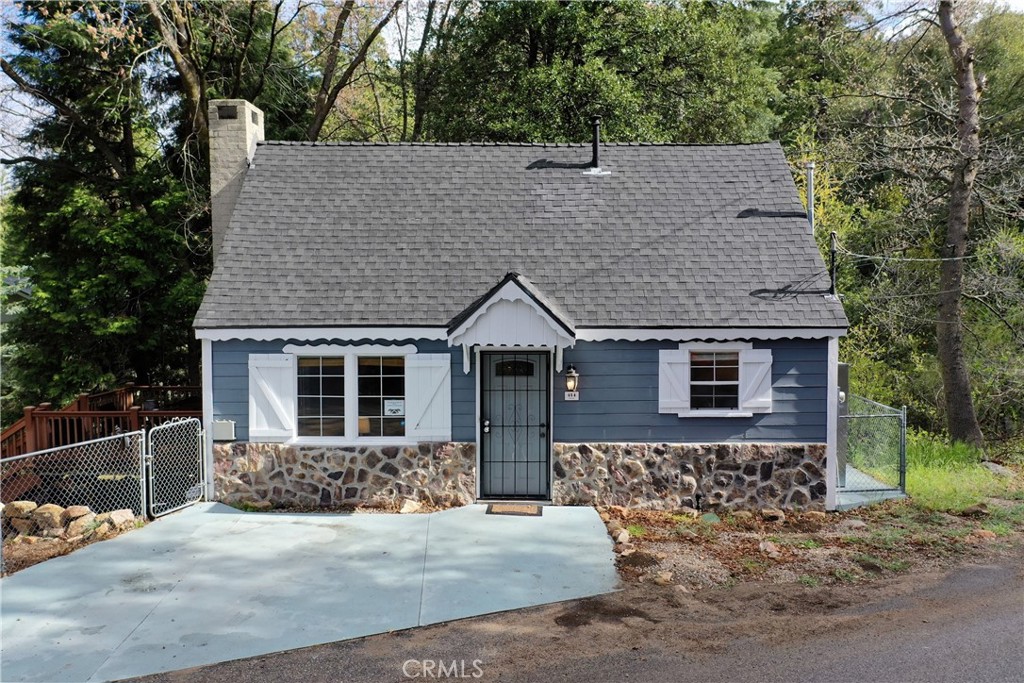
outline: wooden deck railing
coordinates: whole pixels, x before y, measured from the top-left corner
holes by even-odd
[[[95,395],[83,394],[63,409],[55,409],[48,403],[26,407],[22,418],[0,433],[0,457],[5,458],[124,432],[153,427],[179,417],[202,417],[200,387],[159,386],[143,387],[129,385],[120,389]],[[155,409],[159,405],[169,406],[165,409]],[[97,405],[111,406],[100,410]]]

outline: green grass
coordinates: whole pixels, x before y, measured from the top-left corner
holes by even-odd
[[[839,581],[846,583],[852,583],[856,582],[858,578],[856,574],[850,571],[842,569],[835,569],[833,573],[834,577]]]
[[[814,576],[808,575],[801,575],[797,580],[801,585],[812,588],[820,585],[820,579]]]
[[[638,524],[631,524],[626,527],[626,529],[632,537],[639,538],[643,537],[647,533],[647,529],[643,526]]]
[[[907,492],[921,509],[936,511],[958,512],[989,497],[1003,496],[1010,493],[1004,480],[981,466],[982,454],[980,450],[962,443],[951,443],[940,437],[921,432],[910,431],[907,440]]]
[[[804,549],[816,549],[822,547],[822,543],[814,539],[807,539],[797,542],[795,546]]]

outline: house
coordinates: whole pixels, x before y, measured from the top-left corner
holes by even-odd
[[[215,268],[194,325],[203,350],[205,421],[212,436],[208,483],[217,499],[323,505],[419,499],[454,505],[483,500],[525,499],[565,504],[619,504],[655,508],[834,507],[837,343],[848,323],[834,295],[781,148],[777,143],[734,145],[616,144],[594,144],[322,144],[263,141],[262,112],[241,99],[210,103]]]

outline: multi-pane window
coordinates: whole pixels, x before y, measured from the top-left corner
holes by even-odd
[[[371,356],[358,358],[358,428],[360,437],[400,437],[405,435],[405,357],[391,357]]]
[[[739,392],[739,352],[693,351],[690,355],[690,403],[692,409],[737,409]]]
[[[298,384],[297,389],[297,436],[345,436],[345,416],[344,377],[345,359],[341,357],[302,357],[297,359]]]

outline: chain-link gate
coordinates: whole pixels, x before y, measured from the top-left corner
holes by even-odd
[[[846,398],[845,404],[841,404],[838,424],[837,463],[838,491],[841,499],[845,494],[879,495],[889,493],[906,493],[906,409],[897,409],[850,393]]]
[[[205,486],[202,424],[196,417],[166,423],[149,431],[145,458],[147,473],[147,503],[149,515],[154,518],[176,511],[194,503],[202,498]]]

